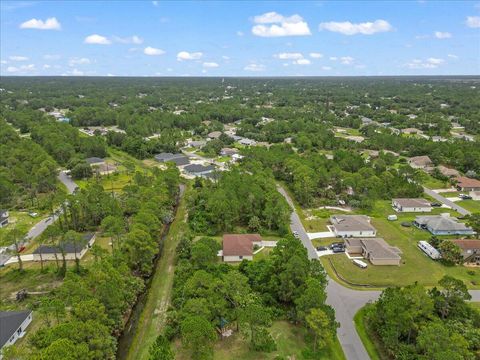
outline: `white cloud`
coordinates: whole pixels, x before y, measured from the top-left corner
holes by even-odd
[[[224,60],[230,60],[230,57],[228,56],[223,55],[222,58]]]
[[[165,51],[161,49],[155,48],[149,46],[145,48],[144,49],[144,54],[150,56],[157,56],[165,54]]]
[[[126,44],[142,44],[144,40],[138,36],[137,35],[133,35],[133,36],[122,38],[123,37],[114,36],[113,38],[115,42]]]
[[[299,53],[281,53],[277,54],[274,54],[274,57],[279,59],[286,60],[296,60],[301,59],[303,58],[303,54]]]
[[[454,54],[448,54],[447,56],[450,58],[454,59],[458,59],[458,56]]]
[[[348,21],[342,22],[324,22],[319,25],[320,30],[325,30],[333,32],[337,32],[346,35],[357,35],[355,34],[371,35],[376,33],[392,31],[393,27],[385,20],[380,19],[373,22],[356,23],[352,23]]]
[[[38,19],[33,18],[27,21],[23,22],[20,26],[21,29],[29,29],[50,30],[59,30],[61,29],[61,25],[58,20],[54,17],[53,17],[45,20],[45,21]]]
[[[288,17],[282,15],[275,12],[270,12],[261,15],[255,16],[253,20],[257,25],[254,25],[251,30],[254,35],[262,37],[272,37],[295,36],[301,36],[312,35],[308,25],[301,16],[296,14]]]
[[[466,25],[471,28],[480,28],[480,16],[467,16],[466,21]]]
[[[84,74],[84,72],[79,70],[75,68],[75,69],[72,70],[71,75],[76,76],[83,76]]]
[[[293,64],[298,65],[310,65],[311,63],[312,62],[308,59],[307,59],[301,58],[303,59],[300,59],[293,61]]]
[[[69,66],[73,67],[77,65],[84,65],[89,64],[91,63],[90,59],[84,57],[82,58],[71,58],[69,61]]]
[[[436,31],[434,34],[437,39],[444,39],[451,38],[452,36],[452,34],[448,32],[444,32]]]
[[[177,59],[178,61],[191,60],[198,60],[202,58],[203,54],[202,52],[192,52],[190,53],[186,51],[182,51],[177,54]]]
[[[156,7],[159,5],[159,1],[152,1],[152,5]]]
[[[56,60],[60,59],[60,55],[52,54],[47,54],[43,55],[43,57],[45,60]]]
[[[203,69],[201,72],[201,73],[206,74],[207,72],[207,70]]]
[[[3,64],[1,65],[7,64],[7,61],[5,60],[0,60],[0,64]]]
[[[107,75],[105,76],[110,77],[114,77],[115,75],[111,73],[107,73]]]
[[[51,65],[47,64],[44,64],[43,67],[44,69],[48,69],[51,68]]]
[[[407,68],[412,69],[432,69],[437,68],[437,67],[445,62],[443,59],[430,57],[429,59],[423,60],[419,59],[415,59],[405,65]]]
[[[338,60],[338,58],[336,57],[329,57],[329,60],[334,61]]]
[[[26,61],[30,58],[23,56],[9,56],[9,59],[13,61]]]
[[[7,67],[7,72],[12,73],[18,73],[32,71],[36,70],[35,66],[34,64],[31,64],[27,65],[23,65],[19,67],[11,66]]]
[[[219,67],[219,64],[215,62],[204,62],[203,65],[203,67],[208,68],[215,68]]]
[[[84,39],[84,43],[88,44],[92,44],[107,45],[111,44],[111,41],[107,38],[103,36],[97,34],[93,34],[88,36]]]
[[[244,33],[242,31],[238,31],[236,32],[237,36],[241,36],[240,37],[244,36]]]
[[[244,67],[244,70],[247,71],[258,72],[263,71],[267,68],[262,64],[251,63]]]
[[[345,65],[351,65],[354,61],[355,59],[353,57],[347,56],[343,56],[345,57],[340,57],[340,62]]]
[[[322,58],[323,56],[323,54],[315,52],[313,52],[308,55],[312,58],[319,59],[317,58]]]
[[[328,66],[322,66],[321,69],[327,71],[331,70],[332,68]]]

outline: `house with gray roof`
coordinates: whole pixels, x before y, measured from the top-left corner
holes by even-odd
[[[350,256],[354,256],[360,254],[374,265],[400,265],[401,257],[401,251],[396,247],[391,246],[382,238],[351,238],[345,239],[346,251]]]
[[[392,199],[392,206],[395,211],[400,212],[431,212],[432,208],[430,202],[425,199],[421,198],[399,198],[395,199]]]
[[[330,216],[331,228],[336,237],[376,237],[376,229],[371,225],[369,216],[364,215],[347,215],[340,214]]]
[[[175,153],[177,154],[169,153],[161,153],[154,156],[155,160],[161,163],[173,162],[174,163],[178,166],[186,165],[190,163],[189,158],[185,155],[181,153]]]
[[[187,174],[195,176],[205,177],[209,177],[209,173],[210,174],[215,170],[215,166],[213,165],[206,165],[206,166],[198,164],[191,164],[184,167],[184,170]]]
[[[26,329],[32,320],[32,311],[27,310],[25,311],[0,311],[0,352],[5,348],[14,344],[18,339],[23,337],[26,333]]]
[[[434,235],[471,235],[475,234],[472,228],[468,227],[464,223],[460,223],[455,217],[451,217],[449,213],[445,213],[440,215],[433,215],[417,216],[413,223],[417,227],[428,231]]]
[[[95,165],[100,165],[105,163],[105,160],[103,158],[95,157],[89,157],[91,158],[86,158],[85,160],[88,164],[92,166]]]
[[[41,245],[34,250],[33,255],[33,261],[54,261],[58,259],[62,259],[62,253],[65,253],[65,260],[71,260],[80,259],[84,256],[88,249],[92,247],[95,240],[95,233],[90,233],[82,236],[82,241],[75,243],[64,243],[60,246],[58,245]]]

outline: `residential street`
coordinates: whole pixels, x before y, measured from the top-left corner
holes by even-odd
[[[339,322],[340,326],[337,330],[337,336],[341,345],[345,355],[348,360],[365,360],[370,358],[356,330],[353,319],[358,310],[367,304],[376,300],[380,295],[382,291],[372,291],[354,290],[347,288],[328,277],[327,294],[327,304],[331,306],[335,309],[336,320]],[[285,190],[281,186],[277,185],[277,189],[285,198],[293,210],[291,214],[291,230],[298,232],[300,239],[307,250],[310,259],[319,259],[318,255],[310,240],[296,211],[292,200]],[[472,296],[472,301],[476,302],[480,302],[480,290],[470,290],[469,292]]]
[[[69,194],[73,193],[78,186],[77,185],[71,178],[71,177],[66,174],[63,170],[59,172],[58,178],[67,188]]]
[[[469,215],[472,213],[451,201],[441,195],[430,189],[423,186],[424,192],[438,201],[446,205],[460,213],[462,215]]]

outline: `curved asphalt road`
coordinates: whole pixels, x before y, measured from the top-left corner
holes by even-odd
[[[369,291],[353,290],[345,287],[328,277],[327,294],[327,299],[326,303],[334,308],[336,319],[341,326],[337,329],[337,336],[341,345],[345,355],[348,360],[366,360],[370,358],[356,330],[353,320],[356,313],[364,306],[368,303],[376,301],[380,295],[382,291]],[[293,210],[291,214],[291,230],[297,232],[302,243],[307,250],[309,259],[319,259],[318,255],[307,234],[296,211],[292,200],[288,194],[281,186],[277,185],[277,189],[284,197]],[[471,290],[472,300],[470,301],[480,302],[480,290]]]

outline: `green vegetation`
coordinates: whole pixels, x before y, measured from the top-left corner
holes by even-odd
[[[396,287],[384,290],[378,301],[364,309],[356,319],[356,324],[367,347],[374,355],[376,346],[378,353],[387,355],[380,358],[402,359],[407,358],[444,359],[475,359],[480,347],[477,339],[480,327],[480,312],[466,302],[472,298],[462,281],[445,275],[438,283],[440,288],[435,287],[428,291],[419,284],[410,285],[402,288]],[[366,334],[371,335],[372,342],[367,341]]]
[[[473,213],[480,213],[480,201],[478,200],[463,200],[458,202],[458,205],[472,212]]]
[[[365,323],[365,316],[368,310],[369,304],[356,313],[354,317],[354,321],[357,332],[371,360],[380,360],[382,359],[378,353],[378,346],[375,345],[374,341],[374,333],[368,330]]]

